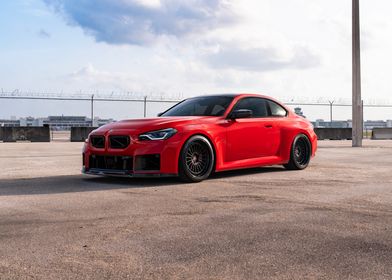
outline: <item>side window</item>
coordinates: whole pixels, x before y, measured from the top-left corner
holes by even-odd
[[[271,116],[278,117],[283,117],[287,116],[287,112],[283,107],[276,103],[272,101],[268,100],[268,102],[271,112]]]
[[[233,110],[247,109],[252,111],[253,112],[253,116],[254,118],[267,117],[268,115],[267,104],[265,99],[254,97],[248,97],[242,99],[238,101]]]
[[[225,110],[225,109],[222,105],[218,104],[216,106],[215,104],[211,112],[212,117],[213,116],[220,116],[224,114]]]

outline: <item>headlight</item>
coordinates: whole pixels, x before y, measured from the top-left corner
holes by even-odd
[[[177,130],[172,128],[167,128],[169,129],[164,129],[155,131],[147,132],[139,135],[139,140],[165,140],[169,138],[175,134],[176,132],[177,134]]]

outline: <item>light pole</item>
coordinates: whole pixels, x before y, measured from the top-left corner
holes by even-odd
[[[361,72],[360,49],[360,21],[359,4],[359,0],[352,0],[352,147],[362,147],[363,130],[362,119],[362,110],[361,87]]]

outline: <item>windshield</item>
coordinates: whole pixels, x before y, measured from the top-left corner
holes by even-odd
[[[208,96],[206,97],[198,97],[185,100],[179,103],[162,114],[161,116],[167,117],[168,116],[223,116],[227,108],[233,100],[233,97],[225,96]]]

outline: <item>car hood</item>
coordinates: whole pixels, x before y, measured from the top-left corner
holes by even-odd
[[[190,117],[160,117],[152,118],[136,119],[124,120],[116,122],[111,123],[103,126],[93,131],[93,134],[100,134],[113,131],[123,131],[143,133],[144,132],[162,129],[173,127],[174,128],[178,128],[178,126],[189,124],[203,124],[212,122],[216,121],[217,117],[192,116]]]

